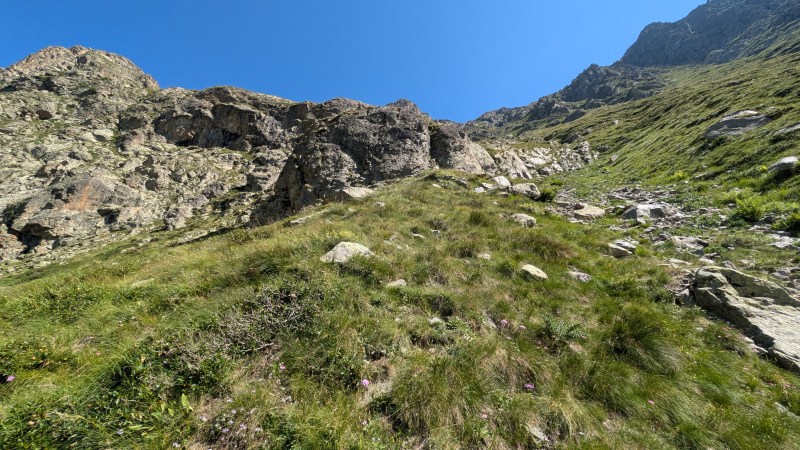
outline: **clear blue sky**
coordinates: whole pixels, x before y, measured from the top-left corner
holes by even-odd
[[[523,105],[562,88],[591,63],[609,64],[619,59],[647,23],[679,20],[704,0],[480,0],[226,0],[72,0],[6,1],[0,21],[5,38],[0,41],[0,66],[5,67],[42,48],[51,45],[80,45],[116,52],[130,58],[165,87],[176,86],[197,89],[218,85],[231,85],[296,100],[322,101],[335,97],[348,97],[376,105],[407,97],[436,118],[465,121],[498,107]]]

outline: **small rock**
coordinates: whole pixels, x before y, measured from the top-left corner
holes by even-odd
[[[486,191],[486,189],[482,187],[478,187],[474,189],[474,192],[479,193],[485,193]]]
[[[306,216],[290,221],[289,224],[291,226],[296,226],[301,225],[305,223],[313,217],[314,216]]]
[[[332,263],[345,263],[357,256],[371,257],[375,254],[368,248],[358,243],[346,242],[341,242],[325,255],[320,258],[321,262]]]
[[[672,208],[666,205],[660,204],[641,204],[630,208],[622,214],[622,218],[628,220],[644,220],[665,218],[672,214]]]
[[[487,253],[482,253],[477,255],[478,258],[481,259],[487,260],[491,260],[491,254]]]
[[[511,192],[515,194],[525,196],[533,200],[538,200],[541,196],[541,192],[535,184],[529,183],[521,184],[515,185],[511,188]]]
[[[391,282],[387,284],[387,287],[392,288],[396,288],[403,287],[407,286],[407,282],[403,279],[398,279],[398,280]]]
[[[569,276],[578,281],[586,283],[586,282],[590,282],[593,278],[591,276],[585,273],[576,270],[572,270],[568,272]]]
[[[534,228],[537,222],[536,219],[526,214],[512,214],[512,220],[527,228]]]
[[[624,258],[633,255],[637,247],[633,243],[626,241],[622,240],[618,240],[608,245],[612,255],[617,258]]]
[[[434,317],[430,319],[429,318],[428,323],[432,326],[443,325],[446,323],[441,318],[437,317]]]
[[[490,180],[496,184],[499,188],[504,189],[508,189],[512,187],[512,185],[508,179],[506,177],[502,176],[498,176],[493,178]]]
[[[521,267],[522,272],[526,277],[537,280],[547,280],[548,278],[547,274],[539,268],[530,264],[526,264]]]

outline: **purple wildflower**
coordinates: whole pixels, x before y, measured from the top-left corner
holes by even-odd
[[[370,385],[370,381],[366,378],[361,380],[361,385],[365,387],[369,386]]]
[[[529,391],[531,391],[535,390],[535,385],[531,383],[528,383],[524,385],[524,388]]]
[[[503,327],[505,327],[509,325],[509,322],[505,319],[504,319],[500,321],[500,325]]]
[[[8,377],[7,375],[6,381],[7,383],[11,383],[11,382],[15,381],[16,377],[13,375],[9,375]]]

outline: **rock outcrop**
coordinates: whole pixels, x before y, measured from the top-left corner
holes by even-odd
[[[29,253],[40,254],[121,231],[132,232],[149,227],[176,229],[188,226],[196,219],[210,218],[224,226],[266,222],[308,205],[360,196],[372,186],[440,167],[478,174],[494,173],[497,164],[489,154],[452,123],[436,122],[407,100],[379,107],[339,98],[321,104],[301,103],[224,86],[196,92],[177,88],[160,90],[157,83],[127,59],[113,54],[80,47],[45,49],[0,72],[0,154],[5,162],[0,170],[0,263]]]
[[[772,282],[747,275],[731,269],[716,267],[708,267],[697,271],[692,292],[692,302],[702,308],[733,324],[744,332],[773,359],[784,367],[800,373],[800,297],[797,292],[791,292]]]

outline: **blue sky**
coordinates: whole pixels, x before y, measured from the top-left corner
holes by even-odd
[[[406,97],[436,118],[465,121],[498,107],[523,105],[562,88],[591,63],[609,64],[619,59],[647,23],[678,20],[704,1],[700,0],[616,0],[608,2],[593,0],[402,0],[291,0],[278,2],[269,0],[191,0],[65,1],[43,0],[5,3],[1,21],[4,37],[0,44],[0,66],[5,67],[48,45],[82,45],[126,55],[163,85],[197,89],[218,85],[232,85],[297,100],[323,101],[335,97],[347,97],[374,104],[383,104]]]

